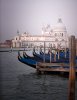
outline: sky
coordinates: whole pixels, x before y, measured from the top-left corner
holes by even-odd
[[[36,35],[39,34],[41,35],[42,34],[41,31],[43,25],[50,24],[51,28],[56,25],[58,18],[61,18],[67,29],[67,34],[68,32],[71,36],[71,34],[76,35],[77,38],[77,26],[76,28],[77,24],[77,0],[0,0],[0,42],[10,39],[12,39],[17,35],[17,31],[18,29],[20,34],[24,32],[28,32],[28,33]]]

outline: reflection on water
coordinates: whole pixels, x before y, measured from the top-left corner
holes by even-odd
[[[2,82],[1,80],[2,84],[2,95],[3,99],[1,100],[67,100],[68,96],[68,78],[65,78],[60,76],[54,75],[49,75],[51,74],[47,75],[48,74],[42,75],[38,75],[36,72],[36,70],[18,61],[17,56],[17,52],[13,52],[9,53],[10,52],[3,52],[5,53],[0,52],[0,58],[1,72]],[[76,94],[77,92],[77,85],[76,87]],[[77,84],[77,79],[76,81],[76,86]],[[77,99],[77,96],[76,97]]]
[[[16,98],[18,98],[18,100],[21,100],[21,98],[25,100],[62,100],[60,99],[65,100],[67,99],[67,80],[66,78],[62,78],[57,76],[47,75],[37,75],[35,72],[34,74],[24,75],[22,75],[18,76],[19,82],[17,83],[19,83],[16,89]]]

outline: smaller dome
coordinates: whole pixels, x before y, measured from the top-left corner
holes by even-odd
[[[66,31],[66,27],[65,26],[62,22],[61,17],[60,19],[59,17],[58,22],[55,26],[53,30],[54,31],[62,31],[62,32]]]

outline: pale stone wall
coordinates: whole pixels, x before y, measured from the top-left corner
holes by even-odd
[[[76,56],[77,54],[77,37],[76,39]]]
[[[24,44],[27,44],[28,43],[29,45],[30,41],[34,41],[31,43],[38,46],[40,45],[40,41],[46,41],[47,46],[49,46],[51,43],[53,47],[54,44],[57,49],[58,45],[62,46],[60,47],[64,46],[62,47],[69,45],[65,43],[65,42],[69,43],[68,42],[64,37],[60,37],[54,36],[55,37],[47,36],[42,37],[44,36],[36,36],[38,37],[34,36],[30,37],[24,37],[23,39],[21,35],[20,39],[21,37],[21,41],[17,36],[12,42],[13,47],[18,47],[23,46],[19,44],[21,43],[22,44],[24,40]],[[37,40],[38,43],[36,43]],[[43,44],[42,42],[41,44]],[[51,42],[48,42],[49,41]]]
[[[63,46],[67,47],[68,45],[68,38],[66,28],[62,22],[62,21],[63,20],[59,19],[57,24],[53,29],[49,26],[51,25],[48,25],[42,28],[42,35],[33,35],[25,33],[20,34],[17,36],[15,36],[13,42],[12,40],[13,47],[21,47],[19,46],[25,45],[31,43],[28,41],[33,41],[32,43],[36,46],[40,46],[40,42],[39,41],[49,41],[51,41],[46,43],[46,44],[48,47],[51,43],[53,47],[55,44],[56,49],[57,48],[59,44],[62,48],[62,46],[65,47]],[[39,42],[37,44],[35,41],[37,41]],[[21,45],[20,44],[21,42]]]

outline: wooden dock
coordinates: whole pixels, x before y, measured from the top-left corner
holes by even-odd
[[[70,50],[69,52],[70,52],[70,55],[69,55],[69,64],[66,63],[51,63],[51,61],[52,59],[51,59],[51,55],[50,55],[50,63],[47,63],[45,62],[45,42],[44,42],[44,59],[43,59],[43,63],[40,62],[36,65],[37,72],[45,72],[45,71],[47,72],[48,71],[49,72],[50,71],[50,72],[72,72],[70,71],[71,66],[73,66],[75,68],[75,72],[77,73],[77,65],[75,61],[75,58],[77,54],[77,45],[76,44],[77,44],[77,39],[75,38],[75,36],[71,36],[69,40],[69,50]],[[60,57],[59,57],[59,52],[60,50],[57,50],[57,49],[55,51],[57,51],[58,52],[58,59],[60,59]],[[56,61],[56,56],[54,56],[54,61]],[[64,50],[65,51],[65,54],[66,54],[66,48]],[[56,55],[56,52],[55,52],[55,55]],[[66,58],[66,55],[65,55],[65,58]],[[55,67],[55,66],[57,66]],[[51,54],[51,53],[50,53]],[[76,68],[75,67],[76,67]]]
[[[62,63],[38,63],[36,66],[37,72],[69,72],[70,68],[69,69],[70,64]],[[77,68],[75,71],[77,72]],[[76,64],[76,66],[77,66],[77,65]],[[56,66],[56,67],[55,68],[55,66]],[[67,66],[67,67],[66,68],[66,66]]]

